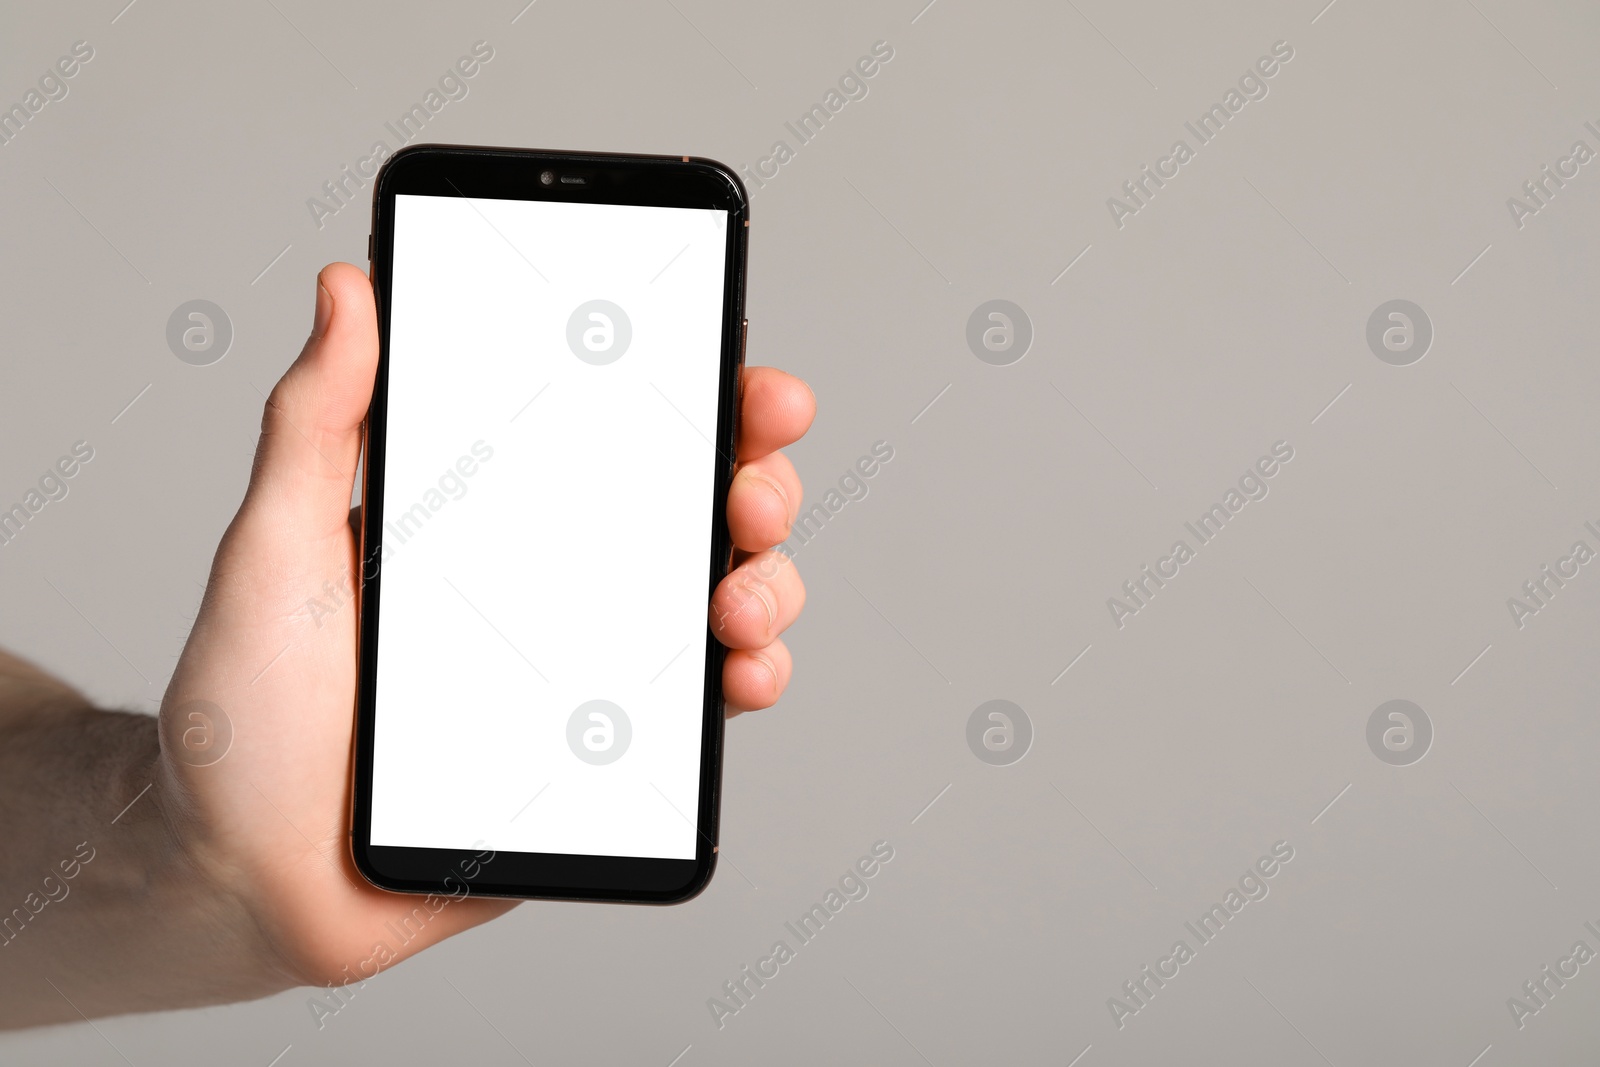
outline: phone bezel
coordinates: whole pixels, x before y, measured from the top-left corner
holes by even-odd
[[[395,196],[404,194],[675,207],[707,207],[728,210],[712,525],[707,598],[727,571],[733,547],[726,523],[725,504],[733,470],[742,366],[748,200],[742,183],[726,165],[702,158],[417,144],[388,158],[375,178],[370,253],[380,340],[379,365],[366,427],[359,594],[359,664],[355,742],[352,755],[351,853],[356,868],[370,883],[389,891],[457,896],[462,893],[517,898],[668,904],[686,901],[705,889],[716,866],[725,717],[721,681],[725,649],[707,629],[696,857],[692,860],[496,851],[488,861],[481,850],[376,846],[371,841],[378,621],[381,585],[383,479],[388,398],[389,332]],[[586,177],[584,184],[540,184],[539,175],[544,170]]]

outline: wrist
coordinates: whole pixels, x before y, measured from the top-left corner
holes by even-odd
[[[164,901],[185,919],[183,937],[193,955],[194,972],[221,986],[205,1002],[226,1002],[267,996],[302,983],[297,971],[273,934],[248,875],[230,856],[228,827],[214,824],[215,815],[203,816],[184,777],[160,751],[148,770],[149,792],[132,810],[149,803],[146,847],[156,860],[154,882],[149,888],[150,899]]]
[[[155,719],[147,715],[80,706],[11,717],[0,732],[1,821],[9,828],[0,880],[10,924],[0,936],[0,1027],[71,1021],[81,1018],[260,997],[291,985],[274,965],[276,959],[242,902],[193,858],[180,810],[164,772]]]

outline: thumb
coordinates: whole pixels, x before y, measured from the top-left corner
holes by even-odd
[[[310,537],[340,531],[347,517],[361,443],[361,428],[371,398],[378,357],[378,340],[375,305],[370,282],[360,269],[344,262],[326,266],[318,276],[313,330],[303,349],[267,399],[249,488],[242,511],[285,522]]]

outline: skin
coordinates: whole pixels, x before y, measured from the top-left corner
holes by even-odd
[[[340,610],[313,622],[303,606],[358,567],[348,508],[378,353],[375,307],[369,279],[355,266],[333,263],[319,274],[314,327],[304,349],[269,396],[246,498],[219,545],[200,609],[156,718],[96,707],[72,687],[14,656],[0,652],[0,821],[7,833],[0,873],[0,1027],[14,1027],[248,999],[300,985],[342,984],[370,972],[374,944],[395,942],[385,926],[410,914],[421,898],[387,893],[365,883],[348,857],[350,770],[357,664],[356,611]],[[741,431],[727,512],[737,563],[709,605],[712,633],[729,648],[723,683],[729,716],[773,705],[790,681],[793,660],[780,637],[803,607],[806,592],[792,563],[774,550],[798,514],[802,488],[792,465],[777,451],[806,433],[816,409],[806,384],[773,368],[745,370]],[[450,901],[408,942],[381,960],[385,967],[451,935],[505,913],[517,902],[468,898]],[[233,731],[226,757],[206,767],[184,758],[193,700],[221,708]],[[32,916],[5,928],[15,906]]]

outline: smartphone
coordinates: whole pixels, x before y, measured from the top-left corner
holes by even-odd
[[[724,508],[733,468],[743,353],[747,194],[728,167],[705,159],[428,145],[408,148],[388,159],[376,179],[370,245],[381,352],[365,437],[361,551],[359,686],[351,835],[354,864],[373,885],[400,892],[626,902],[680,903],[705,888],[716,864],[724,712],[720,685],[724,651],[710,632],[708,599],[732,560]]]

